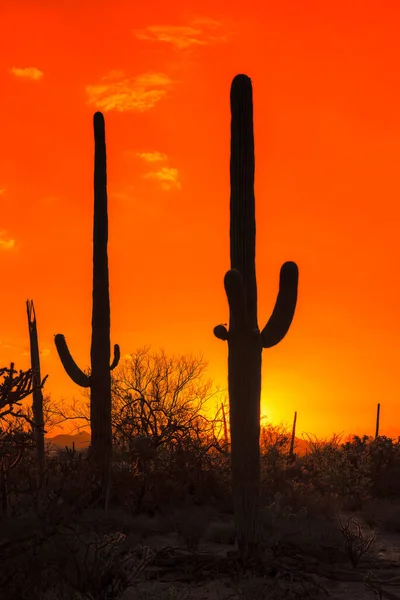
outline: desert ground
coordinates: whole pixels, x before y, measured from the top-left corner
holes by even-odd
[[[70,449],[60,450],[49,459],[50,478],[40,513],[28,493],[29,473],[21,463],[13,471],[9,480],[8,515],[0,521],[0,576],[4,599],[68,600],[190,600],[325,598],[350,600],[381,598],[391,600],[400,599],[400,498],[398,491],[397,465],[400,460],[399,442],[388,438],[358,438],[342,443],[339,439],[311,444],[307,454],[288,462],[284,434],[270,427],[262,452],[262,477],[260,526],[262,546],[260,563],[244,569],[237,557],[229,475],[229,455],[222,452],[196,463],[196,452],[174,471],[177,457],[162,455],[165,460],[155,464],[153,456],[145,460],[145,469],[140,470],[125,458],[114,461],[114,490],[106,513],[88,498],[89,479],[82,454]]]

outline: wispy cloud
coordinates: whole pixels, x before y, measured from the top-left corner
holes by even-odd
[[[11,67],[11,73],[17,77],[27,79],[38,81],[43,77],[44,73],[39,69],[35,67],[23,67],[25,68]]]
[[[15,245],[15,241],[14,239],[10,239],[6,240],[5,239],[1,239],[7,231],[3,230],[1,231],[0,232],[0,249],[8,250],[14,247]]]
[[[166,94],[168,89],[173,82],[166,74],[160,73],[147,73],[134,77],[127,77],[124,73],[115,71],[102,78],[101,83],[97,85],[90,85],[86,87],[89,103],[106,112],[111,111],[123,112],[127,111],[144,112],[154,107]]]
[[[152,152],[137,152],[136,155],[141,158],[147,162],[159,162],[166,161],[168,158],[166,154],[156,151]]]
[[[152,179],[157,181],[161,183],[161,187],[165,190],[169,190],[173,188],[180,189],[181,187],[178,170],[177,168],[167,167],[162,167],[159,171],[147,173],[142,176],[146,179]]]
[[[159,170],[148,172],[141,176],[145,179],[151,179],[159,182],[163,190],[169,190],[173,188],[178,189],[182,188],[179,179],[179,173],[177,168],[167,166],[163,166]],[[137,152],[136,155],[146,162],[149,163],[164,162],[168,162],[168,157],[166,154],[156,151],[150,152]]]
[[[203,46],[212,43],[221,42],[226,40],[227,36],[221,33],[221,24],[214,20],[204,17],[200,17],[190,21],[189,25],[150,25],[143,29],[134,31],[135,36],[139,39],[148,41],[168,43],[180,50],[184,50],[196,46]]]

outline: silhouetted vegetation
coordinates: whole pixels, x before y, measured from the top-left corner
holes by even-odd
[[[85,450],[57,449],[46,443],[46,470],[37,491],[34,422],[9,415],[1,420],[0,439],[1,482],[0,585],[4,598],[38,599],[59,598],[158,598],[161,592],[150,592],[155,578],[179,585],[225,578],[234,589],[239,567],[234,558],[235,534],[230,468],[229,419],[226,434],[221,408],[211,412],[211,403],[219,408],[224,401],[224,392],[216,389],[206,377],[206,366],[201,357],[170,356],[144,348],[134,353],[113,372],[112,391],[113,422],[112,489],[106,514],[100,507],[96,480]],[[325,588],[339,571],[342,581],[364,581],[370,588],[378,585],[372,576],[365,576],[378,559],[373,553],[379,531],[400,531],[400,440],[355,436],[343,443],[338,435],[324,442],[308,436],[306,455],[290,454],[292,433],[283,426],[275,427],[263,420],[261,426],[260,536],[266,574],[291,572],[292,581],[272,578],[239,584],[261,598],[317,597],[321,591],[319,577],[325,577]],[[89,419],[89,402],[67,410],[66,407],[45,404],[45,424],[72,418]]]

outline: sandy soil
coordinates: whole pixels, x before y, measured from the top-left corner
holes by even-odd
[[[305,598],[341,600],[372,600],[378,598],[393,600],[400,599],[400,535],[377,530],[376,538],[369,554],[362,558],[356,569],[352,568],[350,561],[334,562],[322,562],[315,558],[296,555],[296,551],[289,552],[289,556],[281,556],[282,571],[278,568],[274,576],[252,577],[236,574],[233,566],[230,572],[216,573],[213,567],[193,567],[193,560],[183,560],[185,553],[188,558],[191,552],[186,549],[176,534],[165,536],[153,536],[146,539],[146,545],[156,551],[167,546],[179,548],[174,555],[172,549],[169,554],[169,567],[164,570],[156,565],[147,569],[148,580],[137,584],[134,588],[125,591],[122,600],[152,600],[158,598],[164,600],[273,600]],[[219,556],[224,563],[221,571],[228,571],[226,554],[232,552],[233,546],[207,542],[199,545],[195,552],[197,556],[203,557],[205,563],[210,555]],[[395,578],[392,584],[375,584],[375,590],[364,583],[369,574],[380,582]],[[370,535],[372,531],[360,517],[356,516],[366,536]],[[343,514],[341,519],[345,520],[348,515]],[[158,570],[157,580],[153,578]],[[381,596],[377,593],[380,586]]]

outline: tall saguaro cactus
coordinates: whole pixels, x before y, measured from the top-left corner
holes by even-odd
[[[214,328],[214,336],[228,342],[228,382],[230,405],[231,451],[234,508],[239,551],[242,559],[257,557],[259,549],[259,521],[260,451],[259,445],[262,348],[272,348],[284,338],[292,322],[297,301],[298,269],[295,263],[287,262],[281,267],[279,292],[274,310],[264,329],[260,332],[257,315],[257,290],[255,264],[255,214],[254,173],[255,167],[254,148],[252,90],[251,79],[245,75],[237,75],[233,80],[231,88],[231,148],[230,171],[231,192],[230,199],[230,249],[231,269],[225,274],[224,283],[230,310],[229,331],[222,324]]]
[[[63,334],[55,335],[55,342],[60,358],[67,373],[76,384],[85,387],[90,387],[90,409],[91,443],[90,453],[94,461],[102,484],[103,498],[109,483],[112,442],[111,407],[111,370],[117,366],[120,356],[119,345],[114,345],[114,358],[110,366],[110,313],[108,256],[107,251],[108,235],[107,188],[106,162],[105,125],[102,113],[97,112],[94,117],[95,160],[94,173],[94,217],[93,240],[93,269],[91,363],[91,372],[88,376],[78,367],[70,353]]]
[[[26,303],[30,344],[31,368],[33,372],[33,390],[32,394],[33,400],[32,404],[33,418],[35,428],[34,432],[35,440],[38,486],[45,469],[45,450],[44,427],[43,404],[43,395],[41,387],[40,360],[35,308],[32,300],[27,300]]]

